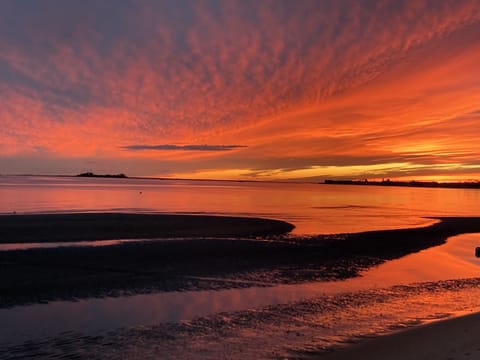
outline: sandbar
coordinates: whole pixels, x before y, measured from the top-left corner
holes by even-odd
[[[0,216],[0,243],[7,243],[87,241],[92,240],[187,237],[215,237],[276,235],[290,232],[295,226],[283,221],[259,218],[197,215],[163,214],[95,213],[76,213],[74,214],[45,214],[23,215],[6,215]]]

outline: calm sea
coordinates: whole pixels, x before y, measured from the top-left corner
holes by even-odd
[[[292,222],[296,227],[294,234],[317,234],[355,232],[378,229],[389,229],[427,225],[432,221],[424,217],[435,216],[477,215],[480,201],[480,191],[473,189],[406,188],[398,187],[352,186],[316,184],[248,182],[167,180],[145,179],[118,179],[62,177],[0,176],[0,214],[13,213],[90,212],[189,213],[233,215],[274,218]]]

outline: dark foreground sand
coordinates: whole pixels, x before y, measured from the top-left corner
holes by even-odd
[[[174,215],[107,213],[80,213],[76,214],[9,215],[0,216],[0,243],[63,242],[121,239],[158,238],[181,237],[202,237],[257,236],[282,234],[290,231],[295,227],[288,223],[277,220],[241,217]]]
[[[408,330],[374,339],[336,351],[331,354],[319,357],[323,360],[345,360],[358,359],[381,360],[402,360],[406,359],[419,360],[447,360],[480,359],[480,313],[446,320],[421,326]]]
[[[55,300],[154,292],[227,288],[299,283],[311,281],[344,279],[357,276],[359,272],[375,265],[428,247],[443,244],[449,236],[470,232],[480,232],[480,218],[443,218],[436,224],[423,228],[367,232],[363,233],[299,238],[277,236],[292,229],[292,225],[281,221],[262,219],[175,215],[101,214],[63,214],[59,215],[32,215],[0,216],[0,239],[4,242],[57,241],[128,238],[192,237],[187,240],[155,241],[100,247],[85,247],[0,251],[0,308],[22,304]],[[261,235],[263,242],[254,237]]]
[[[444,243],[448,237],[469,232],[480,232],[480,218],[443,218],[433,225],[421,228],[298,238],[280,236],[293,228],[290,224],[274,220],[197,216],[106,214],[76,214],[70,215],[0,216],[0,242],[62,241],[131,238],[158,238],[187,237],[191,239],[134,243],[111,246],[39,249],[0,252],[0,308],[59,299],[72,299],[166,291],[226,288],[298,283],[319,280],[345,279],[356,276],[364,269],[407,254]],[[453,359],[480,358],[475,336],[480,329],[480,315],[450,320],[390,336],[366,341],[321,357],[327,359]],[[310,304],[308,309],[317,307]]]

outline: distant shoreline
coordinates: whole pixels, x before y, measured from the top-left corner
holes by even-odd
[[[407,187],[412,187],[435,188],[459,188],[476,189],[480,189],[480,181],[472,182],[456,182],[448,183],[438,182],[416,181],[396,181],[388,180],[380,181],[358,180],[325,180],[323,184],[332,185],[347,185],[370,186],[384,186]]]
[[[480,189],[480,180],[475,181],[457,182],[439,182],[419,181],[415,180],[409,181],[402,181],[388,180],[380,181],[360,180],[343,180],[327,179],[320,182],[317,180],[306,181],[300,180],[276,180],[272,179],[268,180],[248,179],[214,179],[192,178],[162,177],[136,176],[128,176],[122,173],[118,174],[107,174],[83,173],[82,174],[72,175],[50,174],[0,174],[0,178],[12,176],[25,177],[69,178],[105,178],[114,179],[137,180],[166,181],[188,181],[211,182],[253,183],[278,184],[290,184],[295,185],[299,184],[322,185],[356,185],[387,186],[410,187],[439,188],[453,188],[476,189]]]
[[[0,178],[3,177],[34,177],[57,178],[107,178],[114,179],[118,178],[126,180],[140,180],[163,181],[187,181],[210,182],[220,182],[243,183],[287,184],[310,184],[315,185],[319,183],[315,181],[298,181],[276,180],[266,180],[244,179],[214,179],[192,178],[163,177],[134,176],[117,177],[114,173],[113,176],[108,174],[104,175],[90,176],[78,176],[82,174],[73,175],[51,174],[0,174]]]

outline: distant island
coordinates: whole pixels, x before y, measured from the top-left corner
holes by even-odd
[[[365,185],[379,186],[391,186],[414,187],[443,188],[471,188],[480,189],[480,181],[472,182],[452,182],[446,183],[430,181],[393,181],[388,179],[380,181],[370,181],[367,179],[362,180],[325,180],[324,182],[325,184],[346,185],[360,185],[367,186]]]
[[[118,174],[95,174],[91,172],[84,172],[86,173],[82,173],[75,176],[80,177],[85,177],[104,178],[127,178],[127,176],[126,175],[122,173]]]

